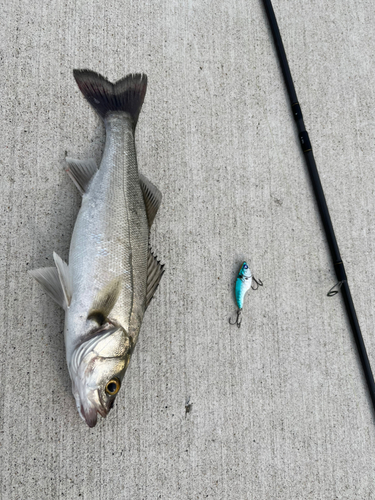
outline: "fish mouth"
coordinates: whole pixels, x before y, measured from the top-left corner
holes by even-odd
[[[85,409],[85,408],[81,406],[80,410],[80,414],[82,418],[90,428],[92,428],[96,426],[97,422],[97,418],[98,412],[104,419],[108,415],[109,409],[108,411],[103,408],[97,408],[93,407],[89,409]]]
[[[86,423],[90,428],[92,428],[96,426],[97,422],[97,410],[95,407],[91,407],[88,409],[85,408],[81,405],[79,412],[81,417]]]
[[[97,424],[97,414],[100,413],[101,417],[106,418],[109,412],[113,406],[113,400],[107,409],[101,401],[100,393],[101,392],[97,391],[98,401],[99,399],[100,405],[98,406],[90,406],[89,408],[85,408],[82,404],[80,404],[79,411],[81,417],[91,429],[93,427]]]

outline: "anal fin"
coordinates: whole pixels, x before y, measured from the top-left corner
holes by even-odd
[[[153,222],[161,203],[162,195],[158,188],[142,174],[139,174],[140,183],[143,194],[146,210],[148,220],[149,228],[150,228]]]
[[[66,160],[67,164],[66,171],[69,176],[82,195],[86,192],[87,187],[98,169],[95,160],[91,159],[85,160],[80,160],[74,159],[67,157]]]
[[[157,259],[152,253],[149,249],[148,258],[148,266],[147,281],[146,304],[146,308],[147,308],[158,286],[162,276],[164,273],[164,265],[161,265]]]

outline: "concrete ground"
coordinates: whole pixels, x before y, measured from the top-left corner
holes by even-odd
[[[54,0],[37,2],[3,0],[0,36],[2,137],[1,144],[1,345],[1,499],[130,499],[135,500],[252,499],[256,500],[375,499],[375,427],[374,413],[340,295],[330,299],[325,295],[336,280],[287,99],[261,0],[163,0],[159,2]],[[114,410],[90,430],[76,412],[65,361],[62,312],[27,273],[29,269],[53,265],[52,251],[67,259],[71,234],[81,198],[63,170],[65,156],[100,159],[104,141],[104,127],[81,95],[72,76],[72,68],[91,68],[115,81],[129,72],[145,71],[150,82],[136,137],[140,169],[163,191],[163,203],[152,230],[152,246],[167,270],[145,317],[139,342]],[[372,0],[274,0],[274,6],[344,262],[370,360],[375,370],[374,306],[375,302],[375,13]],[[232,290],[238,269],[245,258],[265,286],[246,296],[242,329],[229,326],[228,317],[236,311]]]

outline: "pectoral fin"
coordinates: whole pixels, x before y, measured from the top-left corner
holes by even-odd
[[[148,221],[149,227],[150,228],[156,215],[161,203],[162,195],[158,188],[147,179],[144,175],[140,174],[139,176],[145,204]]]
[[[160,265],[160,261],[158,261],[156,257],[152,254],[151,250],[149,250],[148,259],[148,268],[147,283],[146,304],[146,308],[147,308],[158,286],[162,276],[164,272],[164,265]]]
[[[83,160],[78,160],[67,157],[66,160],[67,164],[66,171],[69,176],[82,195],[85,193],[88,185],[98,169],[96,163],[93,159]]]
[[[104,323],[117,301],[120,294],[121,288],[121,278],[119,277],[114,279],[110,282],[101,290],[97,294],[95,298],[92,306],[89,312],[87,319],[91,319],[95,321],[100,325]]]
[[[57,269],[54,267],[47,268],[43,268],[29,271],[32,276],[42,285],[46,292],[58,305],[64,309],[66,308],[65,297],[61,284],[58,273]]]

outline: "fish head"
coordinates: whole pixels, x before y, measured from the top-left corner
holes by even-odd
[[[245,277],[246,278],[250,278],[252,277],[250,269],[247,263],[245,262],[243,262],[243,263],[240,270],[239,274]]]
[[[75,398],[78,412],[89,427],[94,427],[97,422],[97,414],[106,417],[113,406],[116,397],[120,389],[123,378],[130,359],[131,340],[123,328],[110,325],[100,331],[90,339],[79,346],[74,352],[69,367],[72,383],[72,391]]]

